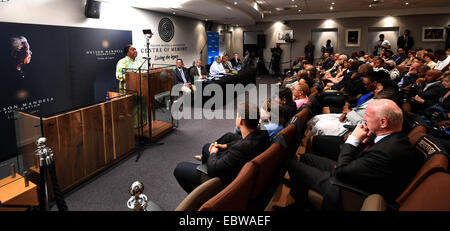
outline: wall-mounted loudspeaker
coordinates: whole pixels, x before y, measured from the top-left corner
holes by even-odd
[[[100,18],[100,3],[101,2],[92,0],[88,0],[86,1],[85,12],[85,16],[88,18]]]
[[[213,26],[213,23],[209,21],[206,21],[205,24],[205,30],[207,31],[211,31]]]

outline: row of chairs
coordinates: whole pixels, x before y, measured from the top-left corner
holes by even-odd
[[[287,127],[278,133],[270,147],[264,152],[245,164],[240,171],[236,178],[227,186],[223,188],[221,180],[216,177],[206,181],[190,193],[179,205],[175,211],[234,211],[257,210],[264,210],[269,202],[278,185],[286,172],[285,162],[294,157],[299,146],[306,127],[306,123],[310,115],[310,108],[307,106],[294,116]]]

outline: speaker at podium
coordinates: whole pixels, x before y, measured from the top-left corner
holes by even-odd
[[[173,71],[167,68],[156,68],[149,71],[135,72],[126,72],[125,78],[127,90],[135,92],[136,96],[135,111],[134,109],[135,119],[135,132],[137,135],[141,135],[153,142],[172,130],[174,126],[174,121],[170,109],[173,102],[173,98],[170,94],[174,82]]]

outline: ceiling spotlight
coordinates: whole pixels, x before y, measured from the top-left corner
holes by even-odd
[[[369,3],[369,7],[372,7],[371,3],[370,5]]]
[[[335,2],[330,3],[333,5],[335,5]]]
[[[176,15],[176,12],[173,12],[173,15]]]
[[[301,10],[300,8],[298,11],[299,13],[303,11]]]
[[[330,6],[330,10],[333,10],[335,8],[332,6]]]
[[[235,0],[234,5],[237,5],[239,3],[236,1]]]
[[[409,2],[405,2],[405,5],[409,5]]]

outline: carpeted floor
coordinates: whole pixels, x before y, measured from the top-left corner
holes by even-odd
[[[214,119],[210,120],[204,119],[199,120],[191,119],[181,119],[179,122],[179,127],[158,141],[164,143],[163,145],[148,147],[143,153],[138,162],[135,162],[137,155],[135,154],[120,162],[89,181],[84,183],[65,195],[66,202],[70,211],[125,211],[129,210],[125,204],[130,197],[128,190],[131,184],[137,180],[141,181],[145,186],[144,194],[152,201],[157,204],[166,211],[171,211],[175,209],[182,200],[186,197],[186,193],[178,184],[173,175],[173,171],[178,162],[187,161],[197,162],[193,158],[194,155],[200,154],[202,146],[206,143],[211,142],[218,138],[225,133],[233,131],[235,124],[234,119]],[[257,84],[268,84],[276,82],[276,79],[268,77],[257,78]],[[265,99],[257,99],[261,103]],[[51,209],[56,210],[56,205]]]

